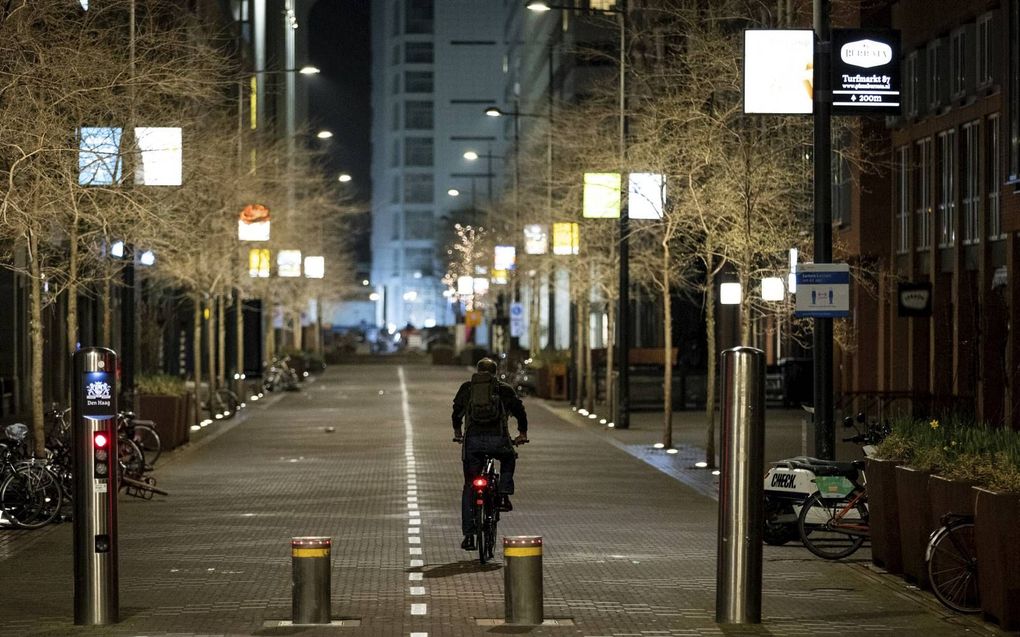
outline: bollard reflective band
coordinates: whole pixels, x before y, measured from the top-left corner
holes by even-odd
[[[510,536],[503,539],[504,556],[509,557],[534,557],[542,555],[543,540],[541,536]]]
[[[291,540],[292,552],[292,557],[301,558],[316,558],[329,557],[331,548],[331,538],[327,537],[296,537]]]
[[[504,555],[507,557],[529,557],[542,556],[542,547],[518,547],[514,548],[504,546]]]

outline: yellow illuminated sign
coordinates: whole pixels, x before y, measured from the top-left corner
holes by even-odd
[[[576,223],[564,222],[562,223],[553,223],[553,254],[558,255],[577,255],[579,252],[579,225]]]
[[[253,278],[269,278],[271,269],[271,250],[263,248],[253,248],[249,250],[249,275]]]

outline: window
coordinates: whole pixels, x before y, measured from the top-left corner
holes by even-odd
[[[434,238],[434,218],[431,211],[406,211],[404,224],[405,232],[405,239],[410,240],[430,240]]]
[[[897,254],[903,254],[908,252],[910,247],[910,166],[909,147],[904,146],[897,149],[897,196],[898,200],[897,219]]]
[[[945,86],[945,67],[942,61],[943,51],[943,40],[937,39],[928,44],[926,52],[926,60],[927,82],[926,91],[929,109],[934,110],[941,106],[943,102],[943,93]]]
[[[1010,2],[1009,29],[1009,93],[1012,97],[1008,102],[1010,123],[1009,136],[1009,180],[1012,182],[1020,180],[1020,99],[1016,99],[1020,94],[1020,2]]]
[[[399,43],[392,46],[392,51],[391,64],[395,65],[400,63],[400,45]]]
[[[967,85],[967,64],[968,52],[966,30],[962,28],[956,30],[951,34],[950,39],[949,90],[953,99],[958,99],[966,93]]]
[[[951,129],[938,134],[938,140],[937,157],[939,178],[938,193],[939,247],[944,248],[952,247],[955,243],[956,235],[955,212],[955,186],[956,164],[955,130]]]
[[[964,140],[963,159],[961,187],[962,191],[961,195],[963,218],[963,233],[962,240],[964,244],[975,244],[980,241],[979,208],[981,193],[979,177],[980,171],[980,150],[979,145],[980,121],[974,121],[963,125],[962,129]]]
[[[430,137],[410,137],[405,140],[404,149],[404,166],[429,167],[433,166],[433,139]]]
[[[905,66],[906,88],[906,115],[909,117],[917,117],[923,110],[925,103],[923,98],[924,78],[922,59],[919,51],[913,51],[907,56]]]
[[[408,42],[405,47],[405,63],[410,64],[433,64],[433,44],[430,42]]]
[[[405,103],[405,122],[407,130],[433,130],[433,103],[430,101],[409,101]]]
[[[978,87],[986,87],[992,84],[993,80],[991,70],[990,44],[991,40],[991,14],[986,14],[979,19],[976,26],[976,45],[975,49],[976,77],[976,82]]]
[[[433,178],[432,174],[427,173],[423,174],[410,173],[405,175],[404,188],[404,203],[432,203],[434,198]]]
[[[432,276],[434,272],[434,251],[430,248],[409,248],[405,250],[405,262],[404,264],[405,272],[412,273],[416,273],[420,272],[422,276]]]
[[[987,201],[987,228],[989,239],[994,240],[1004,239],[1005,235],[1002,231],[1000,199],[1000,190],[1002,182],[1001,168],[1000,119],[998,115],[993,115],[988,118],[986,126],[986,179]]]
[[[394,132],[400,130],[400,109],[396,107],[393,108],[392,129]]]
[[[400,19],[399,2],[395,1],[392,6],[393,7],[392,14],[393,25],[392,32],[392,36],[398,36],[400,33]]]
[[[915,230],[915,246],[918,251],[923,251],[931,248],[931,174],[932,138],[926,138],[916,143],[916,171],[914,183],[917,189],[914,200],[916,205],[915,212],[916,217]]]
[[[392,180],[391,203],[395,204],[400,202],[401,188],[400,175],[394,175]]]
[[[405,74],[405,91],[409,93],[431,93],[433,90],[433,73],[426,71],[407,71]]]
[[[400,214],[396,212],[392,214],[392,219],[391,240],[395,241],[399,241],[401,238],[401,233]]]
[[[399,138],[393,140],[391,152],[391,156],[390,167],[396,167],[400,165],[400,142]]]
[[[433,31],[433,0],[405,0],[405,33],[410,34],[431,34]]]

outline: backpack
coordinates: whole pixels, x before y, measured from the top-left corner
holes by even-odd
[[[471,378],[467,409],[468,422],[469,428],[490,430],[494,433],[501,432],[503,428],[503,405],[498,394],[498,384],[493,375],[486,373],[474,373]]]

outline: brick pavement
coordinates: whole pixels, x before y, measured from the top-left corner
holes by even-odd
[[[766,548],[763,626],[721,628],[714,624],[715,533],[716,505],[712,498],[675,479],[687,461],[647,451],[651,429],[637,423],[629,432],[610,432],[570,414],[562,418],[529,398],[532,443],[521,450],[514,512],[503,517],[500,534],[537,534],[545,537],[545,616],[572,619],[575,626],[535,627],[479,626],[477,620],[502,616],[502,575],[499,563],[481,567],[459,548],[459,449],[450,442],[449,406],[456,384],[468,376],[463,369],[404,366],[336,366],[302,392],[253,408],[243,422],[179,453],[159,471],[160,483],[172,496],[149,502],[121,499],[121,624],[104,629],[71,626],[70,525],[54,526],[27,542],[9,542],[0,553],[0,637],[30,635],[286,635],[458,636],[497,634],[576,635],[591,637],[727,635],[816,635],[871,634],[924,635],[997,634],[991,627],[944,612],[929,599],[867,569],[863,558],[849,564],[821,562],[798,547]],[[290,617],[289,537],[312,534],[333,536],[333,617],[360,618],[361,626],[329,628],[269,628],[265,623]],[[670,474],[632,456],[645,454]]]

